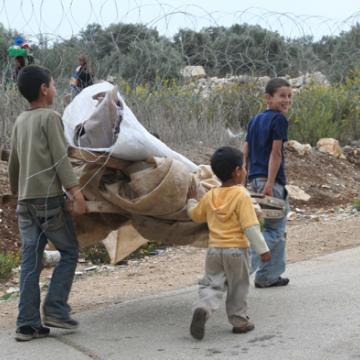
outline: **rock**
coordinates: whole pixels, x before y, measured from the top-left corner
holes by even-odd
[[[6,290],[6,294],[13,294],[19,292],[19,288],[15,287],[11,287]]]
[[[286,185],[286,189],[288,192],[289,197],[296,200],[307,201],[312,197],[303,190],[297,186],[293,185]]]
[[[324,153],[327,153],[338,158],[345,159],[346,159],[340,146],[338,140],[331,138],[323,138],[318,141],[316,146],[318,150]]]
[[[266,84],[272,79],[268,76],[262,76],[264,77],[259,77],[257,78],[257,82],[259,85],[261,87],[265,89]]]
[[[247,75],[237,75],[239,76],[235,76],[231,79],[232,81],[244,84],[247,83],[252,82],[256,79],[254,77]]]
[[[301,77],[293,78],[288,80],[292,88],[298,88],[302,87],[305,83],[305,79],[304,76],[299,76]]]
[[[290,211],[287,215],[287,219],[288,221],[292,221],[296,220],[297,216],[297,215],[294,211]]]
[[[302,144],[295,140],[289,140],[289,141],[285,143],[285,148],[288,150],[297,152],[298,154],[302,156],[310,153],[312,149],[311,145],[309,144]]]
[[[102,265],[101,267],[101,271],[113,272],[115,269],[116,268],[112,265]]]
[[[322,84],[320,85],[330,86],[330,82],[328,80],[325,75],[320,72],[316,72],[314,73],[307,73],[305,76],[305,84],[307,85],[313,83]]]
[[[267,76],[260,77],[256,77],[245,74],[241,75],[231,76],[223,78],[213,77],[209,78],[205,78],[206,75],[203,66],[186,66],[181,71],[182,76],[186,79],[190,80],[193,79],[197,79],[195,86],[195,91],[201,94],[202,98],[208,98],[212,91],[224,89],[226,86],[230,86],[234,84],[243,84],[254,83],[259,90],[263,91],[266,85],[271,78]],[[290,84],[293,87],[294,93],[300,90],[305,86],[315,83],[325,86],[331,86],[325,75],[320,72],[313,73],[308,73],[292,79],[289,75],[284,77]]]
[[[304,86],[313,84],[314,83],[326,86],[330,86],[330,82],[328,80],[325,75],[320,72],[317,72],[313,73],[307,73],[304,75],[294,78],[289,78],[288,80],[292,87],[296,89],[298,89]]]
[[[206,73],[203,67],[204,66],[185,66],[180,72],[183,77],[187,79],[196,78],[202,78],[206,76]]]
[[[56,266],[59,262],[61,257],[60,252],[56,250],[52,251],[48,250],[45,250],[43,256],[43,265],[46,267],[51,267]]]

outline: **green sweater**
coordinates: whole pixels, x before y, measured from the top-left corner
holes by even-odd
[[[9,161],[9,177],[11,190],[13,194],[18,194],[18,200],[59,196],[63,194],[62,187],[68,189],[78,184],[70,162],[67,155],[67,148],[61,116],[56,112],[50,109],[44,108],[40,108],[32,110],[25,111],[18,116],[13,128],[11,140],[11,151]]]

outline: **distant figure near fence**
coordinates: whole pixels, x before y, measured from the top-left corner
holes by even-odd
[[[73,95],[77,95],[79,93],[85,88],[91,85],[93,85],[94,81],[94,75],[88,63],[87,59],[84,55],[80,55],[78,59],[79,64],[76,68],[74,72],[72,74],[70,82],[71,90],[71,91]]]
[[[16,82],[18,74],[21,69],[27,65],[33,64],[34,60],[29,43],[25,41],[25,39],[20,36],[16,36],[14,40],[12,45],[8,49],[8,56],[13,59],[13,63],[11,71],[11,77],[14,82]]]

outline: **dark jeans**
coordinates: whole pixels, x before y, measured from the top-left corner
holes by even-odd
[[[78,256],[78,244],[72,217],[64,208],[65,201],[63,196],[58,197],[23,200],[18,202],[17,211],[19,229],[22,241],[22,254],[20,280],[20,289],[19,312],[17,320],[17,327],[28,325],[36,327],[41,326],[40,305],[40,296],[39,279],[42,268],[42,255],[49,239],[61,254],[61,258],[54,270],[46,298],[43,307],[44,315],[62,319],[69,319],[70,307],[67,303],[72,284]]]

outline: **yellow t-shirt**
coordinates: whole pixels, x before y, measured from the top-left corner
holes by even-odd
[[[209,238],[209,247],[222,247],[227,248],[231,247],[244,248],[249,248],[249,242],[244,232],[247,227],[259,224],[251,199],[250,195],[246,189],[242,186],[236,186],[215,188],[206,193],[196,206],[190,210],[190,214],[193,221],[202,223],[207,222],[210,231]]]

